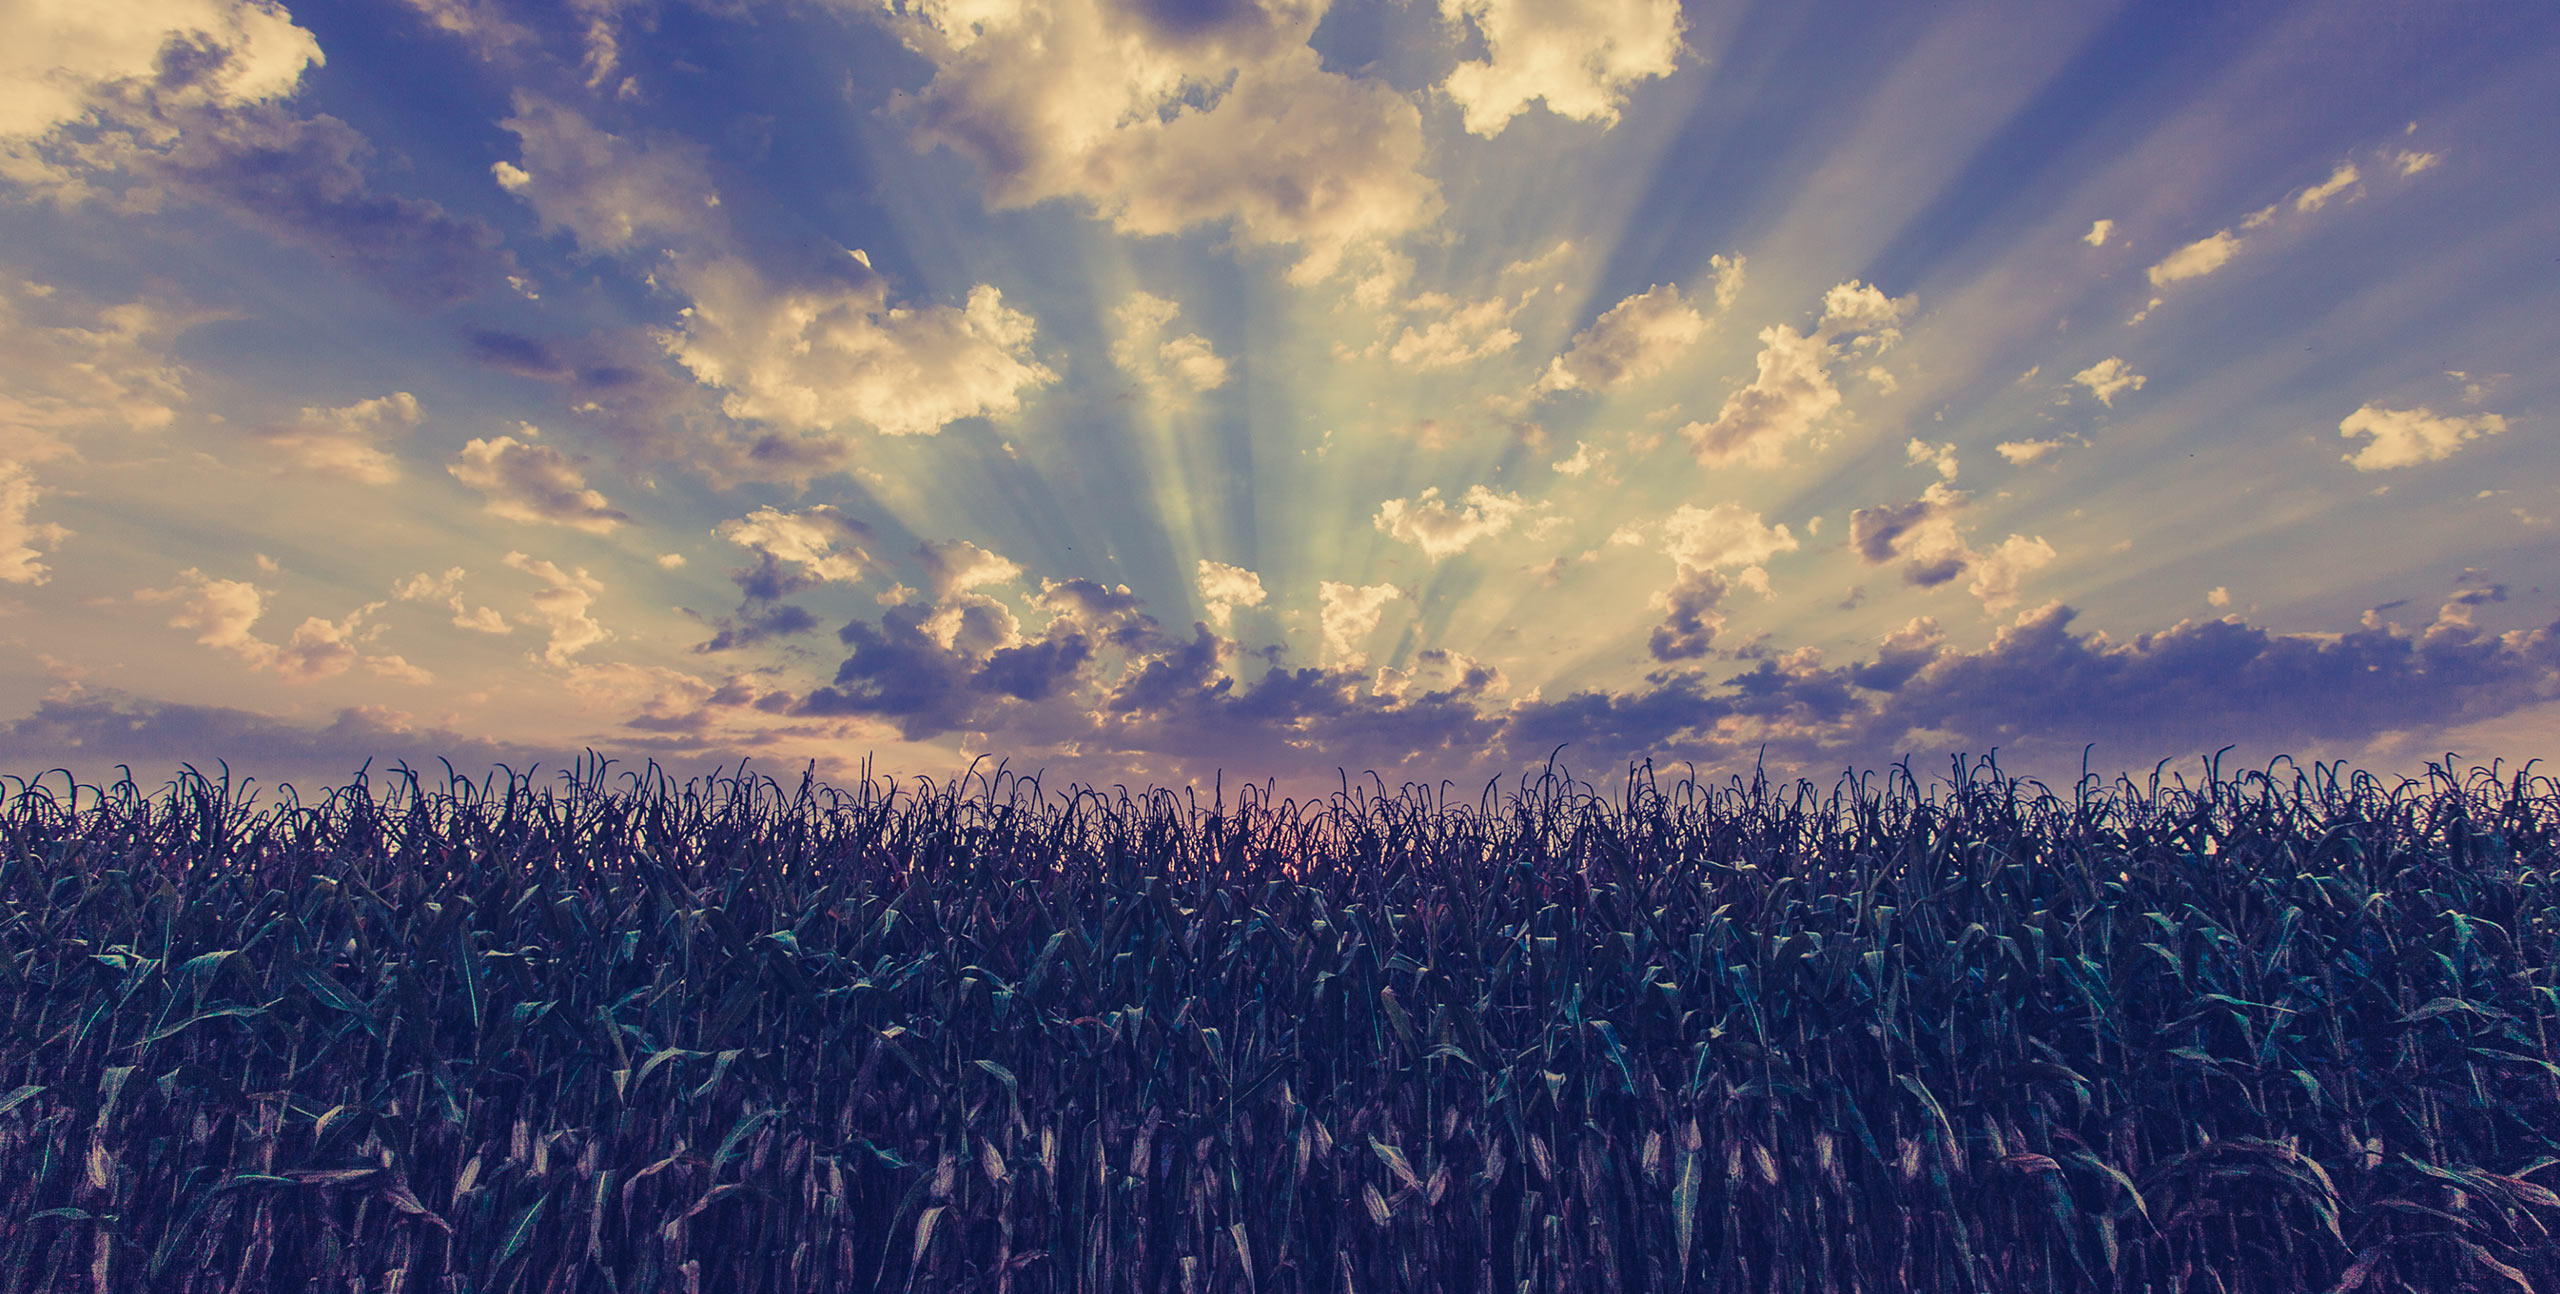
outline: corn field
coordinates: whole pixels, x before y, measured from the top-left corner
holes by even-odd
[[[2447,762],[2395,786],[2330,765],[2050,789],[1978,760],[1925,785],[1906,768],[1814,782],[1666,780],[1646,764],[1609,793],[1554,770],[1460,803],[1428,787],[1345,786],[1327,802],[1043,788],[1006,772],[842,789],[738,774],[685,784],[592,761],[555,782],[357,777],[313,804],[190,773],[158,792],[11,779],[0,824],[0,1291],[1377,1291],[2560,1291],[2560,875],[2560,783]]]

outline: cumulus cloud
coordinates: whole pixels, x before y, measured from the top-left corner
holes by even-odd
[[[2075,374],[2071,381],[2086,388],[2107,407],[2111,408],[2114,398],[2126,392],[2140,390],[2147,381],[2147,377],[2133,372],[2121,358],[2109,357]]]
[[[1266,592],[1257,572],[1229,564],[1200,559],[1197,563],[1197,583],[1211,624],[1221,630],[1229,626],[1235,608],[1262,606],[1266,600]]]
[[[1495,137],[1534,100],[1565,118],[1614,126],[1627,92],[1644,81],[1669,76],[1677,67],[1684,24],[1679,0],[1606,0],[1599,4],[1538,0],[1440,0],[1443,20],[1471,28],[1484,47],[1485,58],[1461,61],[1444,80],[1441,87],[1461,107],[1466,130],[1483,137]]]
[[[1387,351],[1387,358],[1400,367],[1422,372],[1451,369],[1509,350],[1519,342],[1521,336],[1509,326],[1517,307],[1497,297],[1462,306],[1444,297],[1433,296],[1415,302],[1416,307],[1439,315],[1418,327],[1409,325]]]
[[[1726,622],[1718,607],[1731,588],[1731,583],[1711,570],[1683,568],[1674,584],[1653,600],[1654,607],[1665,612],[1665,620],[1653,630],[1647,646],[1653,658],[1666,662],[1700,657],[1708,653],[1714,636]]]
[[[813,581],[857,583],[864,578],[871,561],[861,544],[871,536],[870,528],[831,505],[820,505],[788,512],[765,506],[744,517],[720,523],[713,531],[717,537],[789,565]]]
[[[1563,476],[1577,477],[1587,474],[1596,467],[1606,452],[1595,454],[1588,442],[1577,440],[1575,453],[1563,459],[1550,463],[1551,470]]]
[[[398,460],[379,443],[384,436],[414,430],[423,419],[419,402],[408,392],[396,392],[338,408],[305,407],[295,425],[270,429],[261,435],[265,445],[275,454],[278,468],[367,484],[389,484],[399,479]]]
[[[1986,612],[2001,612],[2016,603],[2020,577],[2050,564],[2058,554],[2043,538],[2013,534],[1986,551],[1973,547],[1957,518],[1970,504],[1970,495],[1940,482],[1932,484],[1921,497],[1900,503],[1852,510],[1850,544],[1865,565],[1884,565],[1900,560],[1904,582],[1921,588],[1937,587],[1970,573],[1969,592],[1982,601]]]
[[[716,206],[716,194],[699,148],[679,142],[630,140],[602,131],[568,108],[520,94],[514,115],[499,123],[520,139],[521,161],[496,164],[500,183],[531,204],[547,226],[565,229],[589,252],[641,254],[663,250],[654,279],[689,302],[660,345],[701,383],[722,392],[722,409],[731,417],[801,433],[829,432],[857,423],[890,435],[931,435],[955,420],[1018,414],[1026,395],[1053,383],[1057,375],[1030,355],[1035,323],[987,283],[972,287],[961,306],[893,304],[885,281],[857,250],[804,282],[777,282],[743,253]]]
[[[2013,534],[1988,551],[1971,554],[1970,565],[1973,577],[1968,584],[1968,592],[1980,601],[1986,613],[2000,613],[2018,602],[2020,578],[2025,574],[2051,564],[2057,557],[2056,550],[2042,538]]]
[[[448,470],[454,477],[482,492],[487,498],[485,509],[493,515],[527,524],[550,523],[594,533],[607,533],[628,519],[626,514],[612,507],[601,493],[588,487],[575,460],[550,447],[530,442],[539,432],[528,424],[522,427],[529,440],[519,441],[513,435],[469,440]]]
[[[179,583],[165,589],[137,589],[132,596],[137,603],[174,605],[169,627],[193,632],[196,643],[241,657],[252,664],[262,666],[274,660],[275,646],[256,637],[251,629],[264,612],[264,592],[251,583],[208,576],[199,568],[190,567],[179,573]]]
[[[1675,509],[1659,526],[1663,550],[1680,568],[1701,569],[1761,568],[1770,556],[1796,550],[1800,545],[1786,524],[1767,525],[1759,514],[1731,502],[1704,509],[1686,503]],[[1746,582],[1759,583],[1757,576],[1748,576]]]
[[[87,3],[11,5],[0,11],[0,144],[34,140],[88,117],[102,97],[139,84],[170,80],[170,106],[235,107],[291,95],[306,68],[323,61],[316,39],[273,0],[91,0]],[[183,79],[168,75],[173,61],[187,67]]]
[[[2230,230],[2225,230],[2180,247],[2147,271],[2149,282],[2156,287],[2211,274],[2230,261],[2242,248],[2242,240]]]
[[[925,565],[928,579],[936,599],[942,600],[988,585],[1009,583],[1024,574],[1020,566],[996,553],[964,540],[926,541],[916,552]]]
[[[468,572],[457,565],[441,573],[421,572],[395,584],[392,597],[403,602],[442,602],[450,611],[452,625],[484,634],[503,635],[512,632],[512,628],[498,611],[488,606],[472,607],[459,593],[459,585]]]
[[[1178,407],[1189,402],[1193,396],[1224,386],[1231,377],[1229,361],[1218,355],[1207,338],[1195,332],[1168,336],[1181,308],[1175,301],[1141,290],[1113,312],[1114,336],[1111,351],[1115,363],[1160,405]]]
[[[1826,291],[1820,320],[1810,335],[1782,323],[1761,329],[1754,381],[1728,395],[1712,421],[1689,423],[1679,430],[1700,463],[1715,466],[1738,462],[1769,467],[1783,461],[1787,444],[1814,436],[1828,425],[1843,403],[1832,367],[1847,354],[1878,354],[1900,340],[1900,325],[1913,305],[1912,297],[1891,298],[1875,287],[1851,279]]]
[[[25,465],[0,459],[0,582],[40,586],[50,578],[50,570],[42,560],[46,550],[61,543],[71,532],[56,524],[35,522],[30,518],[33,507],[41,493]]]
[[[2107,241],[2116,223],[2111,219],[2097,219],[2082,240],[2092,248],[2103,246]]]
[[[1958,476],[1960,468],[1953,443],[1948,442],[1933,446],[1918,438],[1913,438],[1906,444],[1906,460],[1913,465],[1926,465],[1936,471],[1942,480],[1953,481]]]
[[[1501,669],[1479,661],[1465,653],[1449,649],[1429,648],[1417,652],[1411,670],[1380,667],[1372,693],[1402,700],[1415,695],[1478,696],[1506,691],[1510,682]]]
[[[1438,189],[1420,170],[1423,147],[1420,112],[1389,84],[1327,71],[1309,42],[1324,5],[1245,0],[1215,6],[1125,5],[1096,0],[1030,0],[1006,5],[882,5],[894,30],[936,70],[928,86],[894,99],[919,148],[946,147],[978,166],[993,205],[1016,208],[1058,198],[1082,202],[1123,234],[1164,235],[1222,222],[1240,245],[1297,249],[1296,282],[1330,279],[1353,253],[1369,254],[1437,217]]]
[[[1665,372],[1707,332],[1708,320],[1683,298],[1676,284],[1659,284],[1619,302],[1573,339],[1566,351],[1554,359],[1534,389],[1541,394],[1570,390],[1612,390]]]
[[[1381,623],[1387,606],[1405,595],[1393,584],[1358,586],[1326,580],[1319,585],[1320,619],[1326,659],[1356,668],[1366,662],[1365,643]]]
[[[1532,507],[1515,493],[1497,493],[1484,485],[1472,486],[1457,506],[1439,498],[1438,487],[1426,488],[1416,499],[1391,499],[1382,504],[1373,521],[1377,529],[1400,541],[1416,545],[1434,562],[1501,534]]]
[[[2426,407],[2398,411],[2368,402],[2342,420],[2338,428],[2340,436],[2352,439],[2361,436],[2372,438],[2356,452],[2341,457],[2361,472],[2381,471],[2448,459],[2476,439],[2505,432],[2508,420],[2497,414],[2438,415]]]
[[[540,585],[532,595],[530,617],[550,632],[543,659],[555,666],[569,666],[578,653],[614,636],[590,614],[595,601],[605,588],[582,567],[570,572],[547,560],[536,559],[520,552],[509,552],[503,559],[506,565],[534,578]]]

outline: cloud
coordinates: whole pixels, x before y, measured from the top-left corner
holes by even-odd
[[[1978,552],[1971,555],[1970,562],[1973,578],[1968,585],[1968,592],[1980,600],[1985,612],[1995,614],[2006,610],[2017,602],[2019,580],[2024,574],[2050,565],[2057,557],[2056,550],[2042,538],[2012,534],[1989,552]]]
[[[98,108],[101,98],[140,84],[163,83],[169,106],[228,108],[289,96],[297,89],[305,68],[323,61],[319,43],[279,5],[265,0],[99,0],[93,3],[12,5],[0,10],[0,142],[38,140],[60,127],[77,124]]]
[[[2228,229],[2180,247],[2147,271],[2148,280],[2155,287],[2208,275],[2222,267],[2241,249],[2242,240]]]
[[[1326,658],[1356,668],[1366,661],[1363,645],[1380,624],[1387,606],[1405,595],[1393,584],[1358,586],[1325,580],[1319,584],[1320,618]]]
[[[2328,180],[2303,191],[2295,200],[2295,209],[2300,212],[2309,212],[2318,210],[2334,197],[2355,185],[2361,179],[2358,170],[2352,162],[2341,162]]]
[[[1023,568],[998,554],[963,540],[926,541],[917,551],[917,556],[925,563],[928,580],[937,600],[947,600],[955,595],[988,585],[1008,583],[1023,575]]]
[[[819,505],[787,513],[765,506],[745,517],[719,523],[713,532],[717,537],[792,566],[813,581],[858,583],[865,577],[871,560],[861,544],[872,536],[869,528],[832,505]]]
[[[2029,439],[2031,440],[2001,442],[1995,445],[1995,450],[2006,460],[2014,466],[2026,466],[2049,456],[2065,446],[2065,442],[2058,439]]]
[[[1551,470],[1568,477],[1577,477],[1587,474],[1595,468],[1605,453],[1595,454],[1588,442],[1577,440],[1575,453],[1563,459],[1550,463]]]
[[[133,600],[148,604],[173,604],[176,609],[167,623],[170,627],[194,633],[196,643],[237,656],[260,668],[274,661],[275,645],[256,638],[251,628],[263,613],[265,593],[249,582],[214,578],[193,566],[179,573],[179,583],[169,588],[135,590]]]
[[[143,433],[169,427],[185,398],[186,369],[168,357],[168,340],[190,320],[142,300],[104,306],[71,300],[49,285],[0,279],[0,457],[27,463],[74,455],[79,438],[110,428]]]
[[[2394,162],[2403,176],[2412,176],[2441,163],[2441,155],[2433,153],[2404,150],[2395,155]]]
[[[1509,325],[1517,307],[1496,296],[1464,307],[1440,297],[1429,302],[1443,312],[1421,327],[1408,326],[1387,351],[1387,358],[1401,368],[1418,372],[1439,371],[1457,367],[1510,350],[1521,338]]]
[[[1679,0],[1609,0],[1597,5],[1544,0],[1440,0],[1443,21],[1470,26],[1484,47],[1486,58],[1461,61],[1442,82],[1442,89],[1461,107],[1466,130],[1491,139],[1535,100],[1557,116],[1614,126],[1627,92],[1641,82],[1669,76],[1677,67],[1684,25]]]
[[[629,518],[611,506],[601,493],[587,486],[575,460],[549,447],[503,436],[470,440],[447,470],[456,478],[487,496],[486,510],[493,515],[528,524],[551,523],[593,533],[608,533]],[[522,427],[528,437],[540,434],[528,423]]]
[[[1438,487],[1426,488],[1416,499],[1391,499],[1382,504],[1373,521],[1377,529],[1400,541],[1416,545],[1434,562],[1458,553],[1480,541],[1500,535],[1532,507],[1515,493],[1498,493],[1480,484],[1469,489],[1460,505],[1454,506],[1438,498]]]
[[[440,575],[422,572],[395,584],[391,593],[395,600],[407,602],[444,602],[451,611],[451,622],[454,626],[485,634],[502,635],[512,632],[512,628],[498,611],[486,606],[472,608],[459,593],[459,584],[466,575],[465,568],[457,566],[448,569]]]
[[[1265,604],[1266,592],[1257,573],[1237,566],[1201,559],[1197,563],[1197,582],[1211,625],[1224,630],[1230,623],[1233,611],[1241,607],[1256,607]]]
[[[1166,336],[1181,310],[1178,304],[1167,298],[1142,291],[1135,293],[1112,314],[1115,334],[1111,349],[1115,363],[1161,406],[1181,407],[1198,395],[1225,385],[1232,375],[1228,361],[1217,354],[1208,339],[1195,332],[1176,337]]]
[[[1795,551],[1800,545],[1786,524],[1766,525],[1759,514],[1729,502],[1706,509],[1684,504],[1674,510],[1659,526],[1664,551],[1680,568],[1701,570],[1761,567],[1771,555]],[[1746,577],[1746,583],[1765,583],[1765,577]]]
[[[261,438],[276,457],[278,468],[367,484],[389,484],[399,479],[398,460],[377,443],[384,434],[412,431],[421,423],[422,411],[413,394],[396,392],[337,408],[305,407],[297,425],[266,430]]]
[[[2505,432],[2508,420],[2497,414],[2461,415],[2437,415],[2426,407],[2396,411],[2369,402],[2341,420],[2338,429],[2342,437],[2370,436],[2371,440],[2357,451],[2341,457],[2361,472],[2388,470],[2448,459],[2473,440]]]
[[[1948,442],[1933,446],[1918,438],[1913,438],[1906,445],[1906,461],[1914,465],[1926,465],[1936,471],[1942,480],[1953,481],[1959,474],[1960,467],[1953,443]]]
[[[50,570],[42,560],[46,552],[34,546],[42,543],[48,549],[61,543],[71,532],[56,524],[33,522],[30,517],[33,506],[43,492],[36,485],[31,473],[20,463],[0,460],[0,583],[42,585],[50,578]]]
[[[506,565],[533,577],[541,586],[533,593],[531,617],[550,631],[543,657],[550,665],[568,667],[578,653],[614,636],[589,614],[595,601],[605,588],[582,567],[569,573],[551,561],[532,558],[522,552],[509,552],[503,559]]]
[[[746,256],[718,210],[705,159],[697,145],[659,140],[637,142],[602,131],[568,108],[520,93],[514,115],[499,123],[520,139],[521,161],[496,164],[500,184],[533,205],[545,226],[567,230],[589,253],[654,257],[653,281],[687,301],[676,326],[659,334],[660,346],[702,384],[723,391],[722,408],[730,417],[806,434],[865,424],[887,435],[926,435],[967,417],[1007,417],[1020,412],[1025,395],[1055,382],[1056,374],[1029,355],[1035,324],[988,283],[974,286],[961,306],[892,304],[886,282],[856,250],[800,282],[780,283]]]
[[[1872,286],[1853,280],[1833,286],[1824,296],[1822,317],[1810,335],[1782,323],[1761,329],[1754,381],[1728,395],[1713,421],[1688,423],[1679,430],[1700,463],[1715,467],[1736,462],[1771,467],[1783,461],[1786,444],[1813,436],[1826,427],[1843,404],[1831,367],[1847,353],[1879,354],[1900,340],[1900,325],[1914,303],[1912,297],[1892,298]]]
[[[2082,240],[2093,248],[2105,245],[2116,223],[2111,219],[2097,219]]]
[[[2146,375],[2133,373],[2121,358],[2109,357],[2075,374],[2071,381],[2086,388],[2110,409],[2115,397],[2128,391],[2139,391],[2147,381]]]
[[[1541,394],[1569,390],[1613,390],[1664,372],[1707,332],[1708,321],[1683,298],[1675,284],[1657,284],[1640,294],[1630,296],[1600,315],[1590,327],[1575,336],[1565,353],[1555,358],[1534,389]]]
[[[1673,586],[1655,598],[1653,605],[1667,614],[1664,622],[1653,630],[1647,647],[1654,659],[1667,662],[1705,656],[1715,635],[1726,622],[1718,607],[1731,588],[1730,581],[1712,571],[1684,566]]]
[[[1501,669],[1480,662],[1462,652],[1431,647],[1417,652],[1412,670],[1380,667],[1372,694],[1404,700],[1417,694],[1424,696],[1481,696],[1508,690],[1509,681]]]
[[[1370,254],[1436,218],[1442,204],[1436,187],[1421,171],[1423,140],[1419,110],[1384,82],[1333,73],[1308,44],[1324,5],[1238,0],[1208,8],[1111,4],[1100,0],[1027,0],[1020,4],[891,8],[886,21],[936,72],[924,89],[892,99],[919,149],[946,147],[979,167],[991,205],[1012,209],[1058,198],[1082,202],[1124,235],[1172,235],[1201,225],[1224,224],[1240,246],[1297,249],[1293,281],[1330,279],[1354,254]]]

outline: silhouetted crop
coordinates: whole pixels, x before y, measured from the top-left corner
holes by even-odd
[[[2528,773],[2449,769],[2420,784],[2321,767],[2049,790],[1977,762],[1925,787],[1905,768],[1817,785],[1630,775],[1614,800],[1555,771],[1466,805],[1416,785],[1313,802],[1042,789],[1008,773],[840,790],[739,775],[686,784],[591,763],[559,781],[355,781],[309,806],[190,774],[162,791],[15,783],[0,819],[0,1289],[441,1291],[2560,1290],[2560,1049],[2560,786]]]

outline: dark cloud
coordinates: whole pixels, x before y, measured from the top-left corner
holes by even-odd
[[[1667,595],[1667,620],[1653,630],[1648,644],[1651,655],[1657,660],[1668,662],[1705,656],[1724,619],[1717,609],[1731,587],[1725,579],[1711,570],[1686,569]]]
[[[369,185],[364,166],[373,149],[361,133],[333,116],[302,118],[270,105],[175,114],[184,142],[167,152],[142,152],[135,171],[160,187],[229,211],[273,237],[378,282],[398,298],[425,308],[457,303],[503,281],[515,265],[498,247],[499,234],[483,221],[454,215],[432,201],[382,192]]]
[[[548,342],[500,330],[480,329],[469,333],[467,339],[468,355],[479,363],[520,376],[551,380],[569,377],[573,371]]]
[[[1930,516],[1934,509],[1932,500],[1922,498],[1896,504],[1855,509],[1850,516],[1851,541],[1862,561],[1870,565],[1881,565],[1892,561],[1898,554],[1898,543],[1905,534]]]
[[[147,788],[167,781],[188,761],[216,777],[224,760],[236,774],[313,790],[345,784],[369,759],[377,786],[393,763],[403,761],[441,781],[440,756],[474,779],[502,762],[521,773],[536,766],[555,771],[574,767],[584,750],[575,746],[550,747],[500,741],[412,723],[407,715],[382,707],[341,708],[326,726],[305,726],[234,708],[170,703],[100,689],[71,698],[47,700],[22,718],[0,725],[0,752],[7,752],[0,771],[28,778],[49,768],[66,768],[85,784],[114,779],[118,765],[131,766],[135,780]],[[605,754],[627,760],[632,751],[607,747]]]

